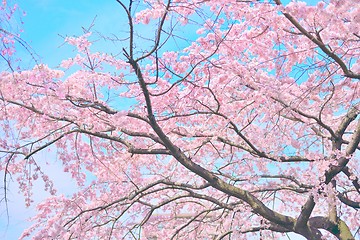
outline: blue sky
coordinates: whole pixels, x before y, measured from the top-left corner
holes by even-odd
[[[119,30],[128,25],[124,15],[116,1],[112,0],[30,0],[20,0],[17,4],[27,13],[23,20],[24,22],[22,38],[31,46],[36,54],[41,57],[42,62],[47,63],[50,67],[54,67],[58,65],[60,60],[72,56],[72,48],[65,45],[63,45],[64,41],[63,37],[83,34],[82,27],[88,28],[96,16],[94,30],[99,31],[105,35],[110,34],[117,34]]]
[[[28,43],[43,62],[47,64],[51,67],[56,67],[62,59],[68,58],[73,56],[73,48],[63,45],[64,41],[63,37],[83,34],[82,27],[88,28],[96,17],[94,29],[105,35],[115,34],[119,35],[121,29],[126,29],[127,25],[126,17],[115,0],[19,0],[15,2],[27,13],[23,18],[24,24],[23,26],[24,32],[21,37]],[[16,183],[12,182],[10,186],[9,199],[9,219],[7,219],[5,208],[3,203],[0,204],[0,239],[8,240],[17,239],[25,228],[31,225],[25,220],[30,216],[35,213],[33,206],[28,209],[25,208],[23,198],[17,192],[16,187]],[[60,163],[55,161],[54,166],[47,166],[50,175],[54,176],[57,188],[61,191],[67,192],[72,183],[67,175],[61,172]],[[34,191],[37,202],[47,196],[43,191],[41,184],[36,184]],[[19,53],[23,60],[23,64],[28,64],[31,69],[33,62],[27,61],[29,56],[23,49],[19,49]],[[115,47],[109,40],[107,44],[99,47],[109,49]],[[313,3],[318,1],[308,0]],[[116,49],[114,50],[120,52],[121,50]]]
[[[63,37],[83,34],[82,27],[88,28],[95,18],[95,27],[92,29],[98,31],[105,35],[109,35],[114,34],[119,35],[120,30],[127,29],[127,19],[119,5],[115,0],[17,0],[18,5],[28,14],[23,18],[24,24],[22,38],[31,46],[37,55],[41,57],[42,62],[47,63],[50,67],[54,67],[58,65],[60,60],[72,56],[71,52],[71,48],[63,45]],[[319,0],[305,0],[309,4],[314,4]],[[290,0],[283,0],[284,4]]]

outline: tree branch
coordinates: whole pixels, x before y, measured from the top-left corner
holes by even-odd
[[[288,13],[284,12],[282,12],[284,15],[293,25],[295,27],[304,35],[310,40],[318,46],[325,54],[336,62],[340,67],[344,73],[345,76],[351,78],[360,79],[360,74],[353,73],[350,69],[347,68],[346,64],[342,61],[340,57],[338,56],[328,48],[325,45],[321,40],[316,37],[312,36],[293,16]],[[281,0],[275,0],[275,2],[278,6],[282,5]]]
[[[253,209],[255,213],[259,214],[270,221],[289,228],[294,227],[295,219],[281,214],[274,211],[269,208],[252,194],[244,190],[231,185],[218,178],[216,175],[190,160],[166,135],[158,124],[154,115],[149,92],[139,66],[125,51],[124,53],[136,74],[145,99],[147,112],[149,120],[149,123],[158,136],[163,142],[166,148],[170,150],[173,156],[178,162],[191,171],[208,181],[211,186],[231,196],[233,196],[242,200],[249,204]]]

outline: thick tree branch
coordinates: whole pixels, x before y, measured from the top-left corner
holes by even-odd
[[[336,133],[337,137],[342,138],[343,135],[345,131],[350,124],[350,123],[354,121],[358,115],[360,111],[359,112],[358,106],[353,106],[350,110],[350,111],[346,113],[347,114],[343,117],[342,121],[339,126],[335,133]]]
[[[150,95],[148,90],[140,68],[137,62],[135,62],[125,51],[125,55],[128,59],[128,61],[134,70],[136,74],[145,99],[148,116],[150,124],[155,132],[163,142],[166,147],[170,150],[175,159],[185,167],[209,182],[210,185],[219,190],[231,196],[233,196],[242,200],[249,204],[253,209],[255,213],[259,214],[270,221],[285,227],[291,228],[294,226],[295,220],[291,217],[280,214],[270,209],[263,203],[249,192],[231,185],[218,178],[216,175],[190,160],[167,136],[162,130],[162,129],[158,124],[154,115],[150,98]]]
[[[66,98],[68,100],[73,104],[78,107],[83,108],[92,108],[96,109],[100,111],[107,112],[105,113],[113,115],[119,112],[115,110],[98,101],[91,101],[81,98],[75,98],[69,95],[67,95]]]
[[[326,230],[331,233],[335,236],[340,240],[355,240],[355,239],[345,222],[339,218],[337,223],[334,223],[327,218],[318,216],[319,217],[313,217],[309,219],[309,222],[310,226],[320,229],[322,229]]]
[[[310,195],[306,203],[302,206],[300,215],[298,217],[295,226],[295,230],[301,231],[306,228],[307,228],[307,223],[313,210],[315,206],[315,202],[313,197],[314,196]]]
[[[351,207],[356,209],[360,209],[360,202],[353,201],[346,197],[344,193],[338,193],[337,196],[340,201],[345,204]]]
[[[131,130],[125,129],[121,129],[121,133],[122,132],[130,136],[135,137],[142,137],[151,139],[157,143],[161,144],[162,146],[163,144],[163,142],[155,135],[151,133],[141,132],[129,131]]]

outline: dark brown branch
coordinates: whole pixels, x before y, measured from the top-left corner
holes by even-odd
[[[272,224],[270,222],[270,226],[263,226],[253,227],[249,229],[245,230],[242,230],[241,233],[257,232],[263,230],[268,230],[278,232],[290,232],[292,231],[288,229],[281,226]]]
[[[132,131],[125,129],[121,129],[121,133],[122,132],[130,136],[135,137],[142,137],[151,139],[157,143],[161,144],[162,145],[163,145],[162,141],[155,135],[151,133],[142,132],[138,132]]]
[[[308,192],[308,190],[295,187],[296,186],[283,186],[268,188],[265,187],[265,188],[253,190],[249,190],[249,192],[253,193],[260,192],[269,192],[286,191],[291,191],[299,193],[304,193]]]
[[[159,23],[155,39],[155,42],[153,48],[146,54],[142,56],[135,60],[133,61],[136,63],[150,56],[151,55],[157,50],[160,43],[161,37],[161,33],[163,30],[163,26],[167,17],[170,7],[171,1],[169,0],[165,8],[165,11]],[[131,55],[130,56],[133,60],[133,56]]]
[[[28,159],[33,155],[42,150],[50,146],[61,139],[65,136],[71,134],[78,131],[74,130],[73,130],[68,132],[67,132],[63,134],[62,134],[56,138],[39,147],[33,151],[27,154],[24,158],[24,159]]]
[[[342,121],[339,126],[335,133],[340,138],[342,137],[345,131],[350,124],[351,122],[355,120],[359,113],[359,108],[358,110],[357,106],[353,106],[347,114],[343,117]]]
[[[360,209],[360,202],[357,202],[353,201],[346,197],[344,193],[339,193],[337,196],[340,201],[345,204],[351,207],[356,209]]]
[[[84,133],[90,135],[104,139],[112,140],[113,141],[118,142],[124,145],[129,149],[130,149],[134,148],[131,143],[130,143],[119,137],[109,135],[105,133],[99,132],[92,132],[85,129],[77,129],[72,132],[75,132]]]
[[[325,182],[326,184],[330,183],[333,178],[340,172],[342,171],[345,166],[346,166],[350,159],[351,158],[345,157],[340,157],[337,161],[337,165],[331,165],[329,169],[329,170],[326,171],[325,176]]]
[[[134,29],[133,22],[131,14],[131,11],[133,0],[130,0],[129,3],[129,8],[126,7],[120,0],[116,0],[124,10],[126,13],[128,19],[129,27],[129,36],[130,34],[129,41],[129,46],[130,56],[133,57],[133,49],[134,33]]]
[[[167,155],[171,155],[171,152],[169,150],[165,149],[145,149],[135,148],[131,148],[127,151],[130,153],[135,154],[153,154],[157,155],[158,154]]]
[[[91,101],[81,98],[74,98],[68,95],[66,98],[68,100],[77,107],[84,108],[93,108],[106,113],[113,115],[119,112],[115,110],[114,110],[109,107],[98,101]]]
[[[313,197],[311,194],[308,198],[308,199],[304,205],[302,206],[300,215],[298,217],[295,226],[295,230],[299,230],[302,229],[307,228],[307,223],[313,210],[315,206],[315,202]]]

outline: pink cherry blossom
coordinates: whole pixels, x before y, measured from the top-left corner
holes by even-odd
[[[359,6],[350,0],[321,1],[315,7],[296,0],[284,5],[279,1],[237,1],[223,0],[201,1],[164,1],[146,0],[136,8],[118,0],[119,8],[128,18],[130,27],[125,29],[121,39],[128,39],[120,54],[95,52],[95,34],[87,33],[78,37],[67,37],[64,41],[78,50],[71,58],[59,60],[60,69],[53,69],[45,64],[37,64],[33,69],[20,71],[1,71],[0,76],[0,150],[1,156],[0,169],[16,180],[28,206],[33,204],[35,182],[40,181],[50,196],[37,205],[37,214],[30,219],[32,226],[22,234],[21,239],[223,239],[280,238],[290,233],[310,239],[354,239],[358,236],[360,192],[359,185],[360,116],[359,57],[360,53]],[[56,180],[41,167],[58,161],[74,181],[74,193],[65,196],[56,188]],[[3,44],[13,45],[11,35],[1,35]],[[142,32],[143,28],[154,29],[154,35]]]

